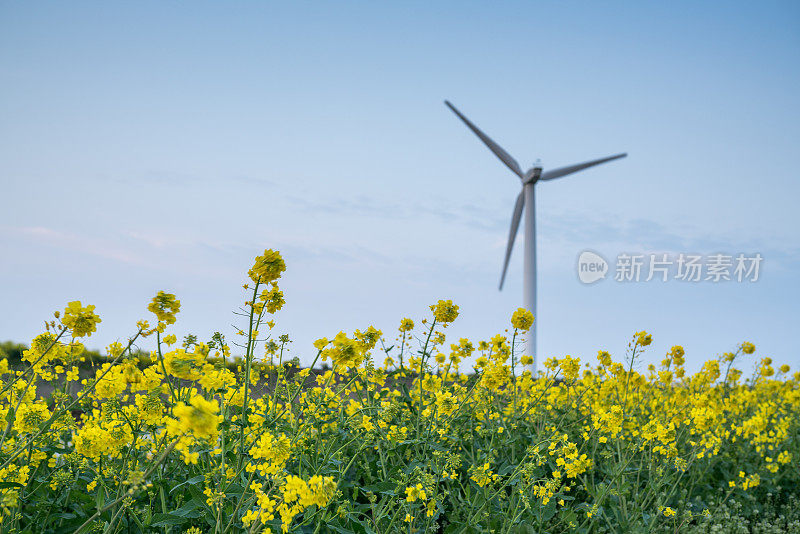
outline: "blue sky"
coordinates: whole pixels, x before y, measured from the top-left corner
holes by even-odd
[[[88,344],[97,348],[128,336],[159,288],[176,293],[183,304],[175,332],[207,338],[216,330],[231,334],[247,268],[264,248],[281,249],[289,266],[282,285],[288,302],[277,318],[278,330],[293,337],[292,353],[310,362],[312,339],[374,324],[392,336],[401,317],[421,318],[438,298],[452,298],[462,309],[448,335],[484,339],[503,330],[521,301],[522,239],[517,242],[504,292],[496,290],[518,180],[441,103],[446,97],[528,168],[537,157],[550,168],[627,150],[629,158],[537,187],[540,356],[573,355],[592,360],[600,348],[622,358],[631,333],[646,328],[656,340],[644,359],[657,362],[673,344],[684,344],[691,368],[747,339],[757,344],[758,354],[800,367],[793,331],[800,320],[800,227],[796,200],[800,194],[796,160],[800,129],[800,7],[796,2],[596,2],[210,3],[5,3],[0,6],[0,178],[3,192],[0,339],[27,340],[40,331],[42,322],[72,299],[95,304],[104,321]],[[618,253],[761,253],[764,258],[757,283],[580,283],[574,270],[577,255],[589,248],[613,261]]]

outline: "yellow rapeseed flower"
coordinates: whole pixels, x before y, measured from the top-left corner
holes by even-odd
[[[178,419],[180,429],[185,432],[190,432],[196,437],[202,439],[215,439],[217,434],[218,426],[218,421],[217,414],[219,410],[219,405],[214,401],[209,401],[199,395],[196,395],[191,398],[189,406],[183,403],[178,403],[174,410],[175,415]]]
[[[363,360],[364,356],[364,346],[359,341],[349,338],[344,332],[340,332],[334,337],[330,347],[322,351],[323,362],[329,358],[337,365],[349,368],[358,367]]]
[[[532,313],[528,310],[524,308],[518,308],[512,315],[511,319],[511,323],[513,327],[519,330],[525,331],[529,330],[532,325],[534,321],[534,317]]]
[[[635,334],[635,339],[637,344],[642,347],[650,345],[652,341],[652,336],[645,331],[642,331]]]
[[[174,294],[167,293],[163,291],[159,291],[148,306],[148,310],[155,314],[157,317],[159,322],[165,324],[171,324],[175,323],[175,315],[180,311],[180,302]]]
[[[94,313],[95,305],[82,306],[80,301],[73,301],[68,304],[65,310],[62,320],[63,325],[69,329],[74,337],[92,336],[90,335],[96,331],[96,325],[101,322],[100,317]]]
[[[253,282],[258,282],[263,284],[272,282],[280,278],[282,272],[286,271],[286,265],[279,252],[271,249],[266,249],[262,255],[256,257],[253,266],[248,273]]]
[[[413,330],[414,326],[414,321],[409,318],[405,318],[401,320],[401,321],[399,329],[400,332],[407,332]]]
[[[446,324],[454,321],[458,317],[459,311],[458,313],[459,306],[452,303],[452,300],[439,300],[436,305],[431,305],[430,308],[432,310],[434,317],[438,322]]]

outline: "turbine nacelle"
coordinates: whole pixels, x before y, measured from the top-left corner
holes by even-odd
[[[522,177],[523,186],[528,183],[534,183],[539,180],[543,170],[542,165],[538,164],[525,172],[523,178]]]

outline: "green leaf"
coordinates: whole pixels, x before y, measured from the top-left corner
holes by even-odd
[[[172,511],[171,514],[177,516],[188,518],[197,518],[201,516],[200,509],[205,505],[200,499],[194,498],[176,510]]]
[[[151,523],[151,527],[175,526],[184,524],[188,519],[184,517],[171,514],[166,514],[160,513],[153,516],[153,523]]]
[[[549,521],[555,515],[556,509],[556,504],[555,500],[551,500],[542,510],[542,519],[545,521]]]
[[[171,489],[169,493],[172,494],[176,490],[186,485],[196,485],[197,483],[205,480],[205,477],[202,475],[198,475],[187,480],[175,486]]]
[[[508,464],[501,468],[498,472],[499,476],[504,476],[511,472],[515,470],[516,466],[512,464]]]
[[[98,510],[100,510],[104,507],[105,503],[105,491],[102,486],[96,490],[95,498],[95,502]]]
[[[142,532],[146,529],[145,528],[141,520],[138,518],[136,513],[131,513],[127,515],[129,516],[128,517],[132,518]]]

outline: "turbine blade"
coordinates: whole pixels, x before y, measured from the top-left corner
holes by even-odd
[[[507,270],[513,246],[519,225],[524,205],[524,195],[521,191],[517,198],[512,217],[508,243],[499,286],[499,290],[502,290],[503,285]]]
[[[563,167],[544,172],[540,176],[539,180],[549,180],[565,176],[585,169],[597,165],[621,158],[626,157],[628,153],[622,153],[608,157],[582,163],[570,166]]]
[[[477,135],[498,158],[510,169],[521,178],[523,178],[523,173],[517,161],[511,156],[501,147],[479,129],[455,108],[449,101],[445,100],[445,104]]]

